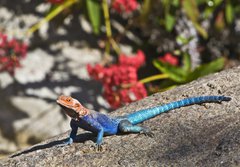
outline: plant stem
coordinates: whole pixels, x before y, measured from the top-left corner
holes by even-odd
[[[129,88],[133,86],[139,82],[142,83],[143,84],[153,81],[163,79],[167,79],[168,77],[168,75],[166,74],[156,74],[158,75],[154,75],[143,79],[138,81],[138,82],[134,83],[124,84],[120,85],[122,86],[120,87],[124,89]]]
[[[106,34],[108,38],[111,38],[112,34],[110,20],[109,10],[107,2],[107,0],[102,0],[102,6],[104,14],[105,22],[106,30]]]
[[[166,79],[170,77],[166,74],[156,74],[158,75],[154,75],[140,80],[138,81],[144,84],[150,82],[157,80],[164,79]]]
[[[110,21],[109,9],[108,7],[107,0],[102,0],[102,5],[104,17],[105,22],[106,32],[107,39],[105,49],[105,54],[106,52],[108,56],[110,52],[110,40],[109,40],[112,36],[111,26]]]
[[[69,7],[75,3],[79,1],[77,0],[69,0],[65,1],[65,2],[61,4],[57,7],[44,18],[39,22],[37,23],[27,30],[27,34],[29,35],[33,33],[34,32],[39,29],[39,27],[43,25],[45,23],[50,21],[51,20],[57,15],[65,9]]]
[[[112,33],[110,19],[109,10],[107,0],[102,0],[102,5],[105,21],[106,32],[107,40],[105,50],[105,52],[109,54],[110,52],[110,48],[111,44],[113,48],[119,56],[120,53],[120,50],[117,44],[113,38],[112,37]]]
[[[110,42],[113,48],[117,54],[119,56],[121,52],[121,51],[116,41],[112,38],[111,37]]]

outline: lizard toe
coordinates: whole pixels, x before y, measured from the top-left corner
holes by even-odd
[[[95,150],[98,152],[102,152],[103,150],[103,146],[100,144],[96,144],[95,146]]]
[[[103,151],[103,147],[102,144],[93,144],[95,145],[91,145],[90,148],[91,149],[96,151],[97,152],[102,152]]]
[[[150,137],[154,137],[154,133],[152,132],[148,129],[145,129],[141,131],[140,134],[144,134],[146,136]]]

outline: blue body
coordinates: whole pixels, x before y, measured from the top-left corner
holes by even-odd
[[[113,118],[104,114],[98,112],[92,111],[87,115],[82,117],[77,121],[73,119],[71,121],[71,126],[72,130],[69,139],[65,144],[71,144],[77,133],[78,127],[97,134],[97,140],[96,142],[99,146],[102,142],[104,134],[108,135],[112,135],[116,134],[120,132],[133,132],[137,133],[142,132],[146,134],[150,134],[149,130],[140,126],[135,126],[137,124],[154,117],[162,113],[167,111],[185,106],[209,102],[213,102],[230,101],[231,99],[230,97],[220,96],[199,96],[197,97],[192,97],[181,100],[174,102],[169,103],[161,106],[157,106],[152,108],[140,110],[131,114],[126,115],[121,117],[115,117]]]

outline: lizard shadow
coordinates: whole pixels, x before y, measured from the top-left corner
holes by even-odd
[[[66,138],[59,140],[55,140],[45,144],[39,144],[32,147],[28,149],[21,151],[18,153],[16,153],[10,156],[9,158],[13,158],[21,155],[30,153],[36,151],[45,149],[60,145],[61,144],[67,140],[67,138]],[[96,135],[95,134],[90,132],[85,132],[87,133],[78,134],[74,140],[74,143],[83,143],[90,140],[95,143],[96,137]],[[118,133],[120,134],[116,134],[119,135],[126,135],[129,133]],[[107,136],[111,136],[109,135],[104,135]]]
[[[39,144],[32,147],[28,149],[21,151],[18,153],[16,153],[10,156],[9,158],[13,158],[21,155],[30,153],[36,151],[45,149],[60,145],[61,144],[67,140],[67,138],[66,138],[59,140],[55,140],[45,144]],[[75,141],[74,139],[74,143],[84,143],[86,141],[90,140],[94,141],[94,134],[90,133],[85,133],[77,135]]]
[[[18,153],[16,153],[10,156],[9,158],[13,158],[21,155],[30,153],[36,151],[45,149],[60,145],[61,144],[67,140],[67,138],[64,138],[64,139],[52,141],[48,143],[44,144],[39,144],[32,147],[28,149],[21,151]],[[93,142],[95,142],[96,138],[96,135],[94,133],[88,132],[86,133],[78,134],[74,140],[74,143],[83,143],[90,140]],[[125,136],[123,135],[127,135],[130,133],[119,133],[116,135]],[[103,135],[106,136],[112,136],[110,135]]]

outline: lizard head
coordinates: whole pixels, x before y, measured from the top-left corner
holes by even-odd
[[[84,116],[88,114],[89,110],[84,107],[83,107],[79,101],[75,99],[70,96],[60,95],[62,96],[59,96],[56,102],[61,106],[67,115],[74,119],[79,119],[79,118]]]

